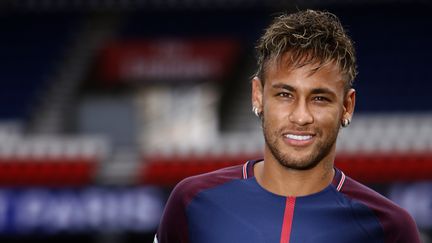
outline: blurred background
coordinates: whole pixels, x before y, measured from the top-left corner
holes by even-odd
[[[0,2],[0,240],[4,242],[152,242],[166,200],[173,186],[184,177],[262,157],[263,141],[259,121],[251,112],[250,95],[250,79],[255,70],[254,45],[272,18],[280,13],[309,8],[328,10],[338,15],[354,41],[358,54],[359,75],[355,82],[357,93],[357,109],[350,127],[340,132],[336,165],[350,176],[370,186],[409,211],[416,220],[424,242],[431,242],[432,232],[432,82],[432,28],[431,5],[429,1],[377,0],[281,1],[235,0],[17,0]]]

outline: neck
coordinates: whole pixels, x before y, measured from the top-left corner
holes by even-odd
[[[257,163],[254,168],[254,174],[257,181],[263,188],[273,193],[284,196],[304,196],[319,192],[329,185],[333,179],[334,175],[333,163],[335,155],[334,151],[328,155],[315,167],[307,170],[299,170],[287,168],[274,159],[264,157],[264,162]]]

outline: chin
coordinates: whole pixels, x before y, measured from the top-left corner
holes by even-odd
[[[322,160],[328,155],[329,151],[320,149],[320,147],[314,146],[306,147],[298,149],[298,148],[289,149],[282,152],[284,148],[280,146],[278,147],[274,147],[270,149],[274,157],[279,163],[279,164],[288,169],[295,170],[301,170],[303,171],[312,169],[319,165]]]

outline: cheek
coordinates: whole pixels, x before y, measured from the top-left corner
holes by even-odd
[[[314,117],[315,123],[321,124],[321,126],[329,127],[333,127],[337,126],[338,123],[339,125],[339,120],[340,120],[342,116],[342,112],[340,109],[334,108],[332,109],[328,109],[316,111],[314,113]]]
[[[266,103],[265,103],[263,108],[264,114],[264,118],[269,122],[275,123],[282,122],[283,122],[288,115],[289,113],[287,108],[273,102],[268,102]]]

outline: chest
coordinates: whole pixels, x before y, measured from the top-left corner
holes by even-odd
[[[298,198],[294,200],[295,205],[291,208],[287,208],[287,198],[281,197],[258,191],[237,191],[233,190],[230,194],[225,191],[220,193],[214,192],[201,194],[191,202],[187,209],[189,235],[192,243],[247,243],[324,243],[329,242],[334,243],[381,242],[381,227],[369,209],[347,203],[342,203],[330,193],[316,198]],[[283,240],[283,234],[289,235],[288,240]],[[287,209],[292,211],[287,213]]]

